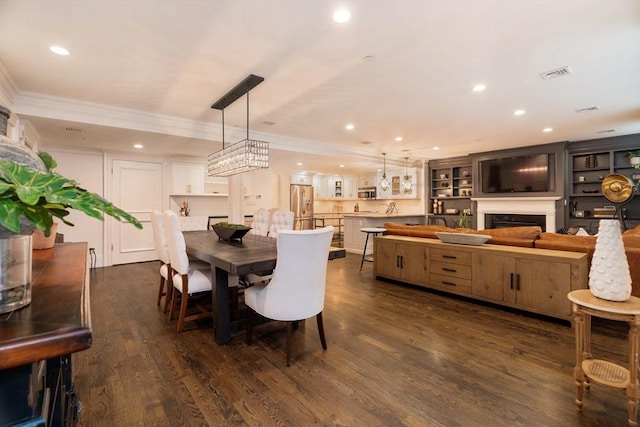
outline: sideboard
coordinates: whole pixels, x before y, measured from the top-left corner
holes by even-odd
[[[375,237],[374,266],[375,276],[399,281],[549,316],[567,320],[571,320],[571,305],[566,296],[570,291],[588,287],[588,258],[586,253],[487,244],[479,246],[448,244],[435,239],[391,235]]]
[[[87,261],[88,247],[86,243],[63,243],[49,249],[33,250],[32,287],[32,301],[30,305],[10,313],[0,314],[0,425],[23,426],[59,426],[74,425],[77,414],[77,398],[73,385],[71,373],[71,354],[90,347],[92,336],[90,318],[88,266]]]

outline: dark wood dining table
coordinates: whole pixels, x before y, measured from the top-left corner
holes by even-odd
[[[250,234],[245,235],[242,240],[232,241],[220,240],[213,230],[184,232],[187,253],[191,256],[210,264],[211,268],[214,340],[218,344],[224,344],[231,340],[232,325],[236,327],[231,320],[230,305],[229,275],[242,275],[269,271],[274,269],[276,265],[277,255],[276,239],[267,237]],[[329,253],[329,260],[346,257],[345,250],[341,248],[331,247]]]

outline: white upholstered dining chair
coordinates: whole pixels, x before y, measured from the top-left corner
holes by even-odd
[[[203,305],[196,305],[199,311],[187,316],[187,308],[190,297],[198,294],[207,298],[205,305],[210,307],[212,285],[210,277],[210,268],[204,269],[198,269],[190,268],[189,261],[186,250],[186,244],[181,230],[178,214],[168,209],[164,214],[164,223],[167,240],[171,270],[173,288],[169,318],[172,319],[180,298],[180,307],[177,326],[178,333],[183,330],[185,321],[203,318],[212,317],[212,309]]]
[[[283,321],[287,323],[286,353],[286,364],[290,367],[291,357],[291,342],[293,326],[295,322],[316,316],[322,348],[327,349],[322,318],[322,313],[324,306],[327,266],[330,247],[334,229],[329,226],[320,229],[295,231],[291,230],[281,230],[278,234],[276,267],[270,282],[264,285],[255,285],[245,290],[245,303],[249,309],[247,313],[247,344],[252,344],[253,325],[256,313],[273,320]]]
[[[253,213],[253,217],[251,225],[251,229],[249,233],[263,236],[267,236],[269,230],[270,220],[270,213],[266,209],[260,208]]]
[[[169,273],[170,268],[170,261],[165,230],[164,231],[163,213],[157,210],[153,210],[151,214],[151,219],[155,246],[158,257],[160,261],[160,282],[157,299],[157,305],[160,307],[162,296],[166,296],[165,300],[164,309],[165,313],[167,311],[171,297],[172,284],[171,277]]]
[[[294,212],[284,209],[274,209],[271,213],[271,217],[268,236],[276,238],[280,230],[292,230],[294,223]]]

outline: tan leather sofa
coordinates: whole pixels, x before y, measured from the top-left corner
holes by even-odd
[[[560,250],[587,253],[589,258],[589,265],[595,249],[596,236],[579,236],[542,232],[540,228],[531,226],[523,227],[514,227],[485,230],[455,229],[439,225],[407,225],[395,223],[387,223],[383,226],[388,230],[384,234],[391,235],[402,235],[437,239],[436,232],[457,232],[490,235],[491,239],[487,243],[492,244]],[[632,279],[632,295],[640,297],[640,225],[635,228],[625,231],[623,235],[623,241]]]

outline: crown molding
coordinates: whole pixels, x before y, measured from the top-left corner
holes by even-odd
[[[14,96],[14,112],[19,115],[30,116],[119,128],[220,142],[218,136],[222,136],[222,129],[220,125],[164,115],[94,103],[21,91]],[[371,161],[380,159],[379,153],[371,153],[344,146],[268,133],[251,131],[250,138],[269,142],[271,148],[280,150],[322,155],[341,156]],[[225,126],[225,135],[228,145],[246,138],[246,129]]]

